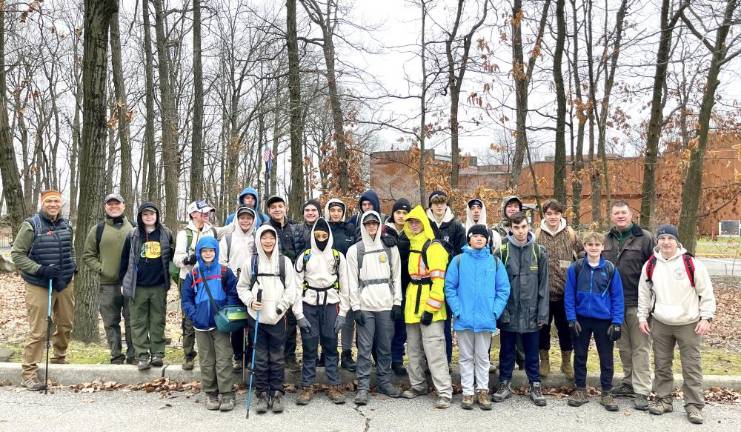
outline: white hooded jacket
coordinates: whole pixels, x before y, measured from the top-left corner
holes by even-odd
[[[490,241],[489,241],[492,253],[494,254],[500,249],[502,241],[501,237],[497,231],[490,228],[487,219],[487,214],[486,207],[482,200],[476,199],[482,203],[482,208],[478,222],[474,222],[470,206],[471,199],[467,204],[466,209],[466,219],[464,225],[467,237],[468,231],[473,225],[478,224],[485,225],[489,229],[490,235]]]
[[[296,319],[303,319],[302,307],[297,295],[297,285],[295,272],[289,258],[280,259],[279,243],[276,230],[268,224],[264,224],[258,229],[255,236],[255,242],[258,259],[258,275],[255,283],[251,288],[252,262],[251,258],[244,265],[236,287],[239,297],[248,308],[248,312],[254,319],[257,314],[255,310],[251,308],[251,302],[256,299],[259,291],[261,291],[262,308],[260,312],[259,323],[273,325],[282,319],[288,308],[291,306]],[[267,256],[259,240],[264,231],[272,231],[276,238],[275,247],[271,255]],[[284,265],[285,279],[285,287],[281,282],[279,275],[279,265],[282,260]]]
[[[687,251],[680,245],[672,257],[668,259],[663,258],[657,246],[654,250],[656,261],[652,276],[652,282],[647,282],[647,263],[643,266],[638,289],[638,310],[637,315],[640,322],[646,322],[650,314],[661,323],[668,325],[685,325],[694,323],[703,318],[713,318],[716,310],[716,302],[710,277],[706,268],[701,261],[693,258],[695,288],[692,287],[682,256]]]
[[[310,232],[310,252],[307,256],[303,254],[297,258],[295,266],[297,271],[297,285],[302,295],[303,302],[310,305],[339,304],[339,316],[345,316],[349,308],[349,291],[347,275],[347,263],[345,257],[338,251],[336,260],[333,251],[333,235],[330,229],[327,244],[323,251],[319,249],[314,238],[315,223]],[[330,287],[326,290],[318,291],[307,287],[322,289]],[[336,290],[335,282],[339,283]],[[335,270],[337,260],[339,262]]]
[[[238,278],[241,273],[241,269],[247,266],[247,262],[251,260],[252,255],[256,253],[255,244],[255,227],[256,213],[251,209],[248,210],[252,212],[253,218],[253,224],[247,232],[243,231],[239,225],[239,221],[236,216],[229,226],[230,229],[222,238],[219,245],[220,249],[219,260],[221,265],[227,265]]]
[[[360,219],[361,241],[351,246],[347,253],[348,279],[350,298],[350,304],[353,311],[361,310],[372,312],[389,311],[395,305],[401,305],[402,298],[401,285],[401,266],[400,257],[396,246],[389,248],[391,256],[387,256],[381,238],[381,225],[375,238],[371,238],[362,222],[370,215],[374,215],[380,220],[379,214],[374,211],[363,213]],[[365,248],[362,270],[358,271],[358,245],[362,242]],[[362,287],[361,281],[376,281]]]

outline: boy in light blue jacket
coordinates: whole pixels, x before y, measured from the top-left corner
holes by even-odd
[[[488,245],[490,232],[486,226],[480,224],[471,226],[467,235],[469,244],[463,248],[463,253],[455,257],[448,266],[445,281],[445,297],[451,309],[454,319],[454,326],[458,339],[460,372],[463,391],[462,408],[471,410],[476,400],[482,410],[490,410],[492,406],[489,394],[489,370],[490,366],[489,353],[492,335],[496,328],[496,321],[501,315],[507,303],[510,293],[510,285],[506,270],[501,260],[492,254]]]

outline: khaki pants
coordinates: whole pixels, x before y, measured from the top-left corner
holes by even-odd
[[[38,363],[44,359],[44,352],[47,333],[48,293],[48,288],[35,285],[26,282],[26,304],[29,327],[27,342],[22,355],[22,379],[27,379],[37,377]],[[52,291],[52,302],[51,314],[53,323],[51,341],[53,349],[52,359],[59,361],[64,360],[66,353],[73,325],[74,307],[74,285],[71,281],[66,288],[60,292]]]
[[[651,340],[649,336],[643,334],[640,330],[637,315],[637,307],[626,307],[622,335],[617,344],[624,373],[623,383],[632,386],[636,394],[648,396],[651,391],[651,383],[650,360]]]
[[[427,388],[425,373],[425,362],[429,368],[435,389],[440,397],[452,398],[452,384],[449,372],[445,348],[444,329],[444,321],[436,321],[427,326],[419,324],[407,324],[407,348],[409,363],[407,368],[409,376],[411,387],[418,391],[426,392]]]
[[[232,362],[233,352],[229,333],[222,333],[216,330],[205,331],[195,330],[195,336],[198,348],[200,353],[199,360],[202,384],[202,390],[208,394],[231,394],[233,391],[233,375]]]
[[[683,379],[684,406],[693,405],[699,409],[704,408],[703,378],[700,349],[702,341],[702,337],[694,332],[697,322],[685,325],[666,325],[655,319],[651,321],[651,332],[653,339],[654,365],[655,370],[654,387],[657,398],[670,398],[673,390],[673,379],[672,366],[675,344],[679,347]]]

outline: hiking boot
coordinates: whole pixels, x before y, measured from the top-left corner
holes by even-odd
[[[572,362],[571,360],[572,356],[572,351],[561,351],[561,357],[562,357],[560,370],[568,380],[574,380],[574,372]]]
[[[232,372],[236,374],[238,374],[242,372],[243,370],[241,359],[234,359],[233,361],[232,368]]]
[[[391,369],[392,367],[393,373],[397,376],[406,376],[407,372],[405,368],[401,362],[392,362]]]
[[[335,404],[345,404],[345,396],[343,391],[341,385],[331,385],[326,391],[327,397]]]
[[[401,397],[407,399],[413,399],[419,396],[427,394],[426,390],[422,391],[414,389],[415,388],[411,388],[406,390],[401,393]]]
[[[56,358],[52,358],[48,361],[52,364],[59,364],[57,365],[69,364],[65,357],[54,357]]]
[[[46,385],[38,380],[39,379],[35,376],[29,378],[25,378],[22,382],[22,386],[31,391],[40,391],[45,389]]]
[[[313,396],[313,387],[311,386],[307,386],[302,388],[296,400],[296,404],[299,405],[306,405],[312,400]]]
[[[611,393],[616,397],[633,397],[635,394],[633,387],[630,384],[622,383],[621,385],[613,389]]]
[[[639,394],[636,394],[633,402],[634,408],[641,411],[645,411],[649,408],[649,404],[647,398],[647,396]]]
[[[607,391],[603,391],[600,398],[600,404],[605,407],[606,410],[611,412],[618,411],[619,407],[615,401],[611,393]]]
[[[686,412],[689,422],[693,424],[704,424],[704,419],[701,410],[693,405],[688,405],[686,408]]]
[[[118,357],[111,359],[110,363],[113,365],[123,365],[125,360],[125,357]]]
[[[354,399],[354,403],[359,406],[363,406],[368,404],[369,400],[369,395],[368,390],[358,390],[356,395]]]
[[[540,350],[539,354],[540,358],[540,365],[539,370],[541,378],[545,378],[549,375],[551,366],[550,365],[549,350]]]
[[[126,364],[129,365],[135,365],[137,364],[137,360],[133,357],[127,357],[125,361]]]
[[[269,407],[269,399],[267,393],[262,393],[258,394],[257,397],[256,412],[259,414],[263,414],[267,412]]]
[[[666,398],[657,398],[649,405],[648,409],[649,413],[656,415],[661,415],[665,413],[673,412],[673,406],[672,401],[670,396]]]
[[[221,403],[219,409],[222,412],[227,412],[233,410],[235,406],[235,400],[233,394],[223,394],[222,396]]]
[[[190,357],[186,357],[182,365],[182,370],[184,370],[188,371],[193,370],[194,366],[194,359]]]
[[[205,405],[207,410],[219,410],[220,408],[220,402],[217,393],[208,393],[207,396],[206,404]]]
[[[154,354],[152,358],[150,364],[155,367],[159,367],[163,366],[163,356],[160,354]]]
[[[272,411],[274,413],[282,413],[284,409],[282,401],[282,393],[279,391],[275,391],[271,399]]]
[[[462,399],[461,406],[462,409],[467,410],[472,410],[474,405],[474,396],[472,395],[464,395]]]
[[[568,399],[567,404],[573,407],[578,407],[583,405],[589,402],[587,393],[585,388],[576,388],[572,393]]]
[[[149,359],[143,358],[139,360],[137,366],[138,370],[141,371],[147,370],[151,368],[150,364]]]
[[[378,391],[383,394],[389,397],[393,398],[397,398],[399,397],[401,393],[398,387],[390,383],[379,387]]]
[[[491,398],[487,390],[478,390],[476,396],[476,398],[480,408],[487,411],[492,409],[492,403]]]
[[[352,350],[343,350],[341,356],[341,367],[351,372],[356,372],[356,362],[352,359]]]
[[[512,396],[512,392],[511,385],[510,381],[502,381],[496,393],[492,394],[492,400],[495,402],[502,402]]]
[[[451,399],[446,397],[439,397],[435,403],[433,408],[440,409],[446,409],[450,407],[451,403]]]
[[[546,406],[546,400],[542,393],[541,382],[535,382],[530,385],[529,394],[530,398],[536,406]]]

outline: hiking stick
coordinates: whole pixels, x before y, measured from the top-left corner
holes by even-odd
[[[44,388],[44,394],[47,394],[48,388],[48,379],[49,357],[49,352],[51,344],[50,341],[52,322],[51,314],[52,292],[52,279],[49,279],[48,284],[48,293],[47,316],[47,323],[46,346],[45,375]]]
[[[249,415],[251,406],[252,396],[252,389],[254,374],[255,363],[257,343],[257,337],[259,325],[260,310],[256,311],[256,312],[252,354],[250,371],[249,376],[248,393],[246,403],[246,419],[249,419]],[[257,295],[257,301],[261,303],[261,289],[259,289]]]

